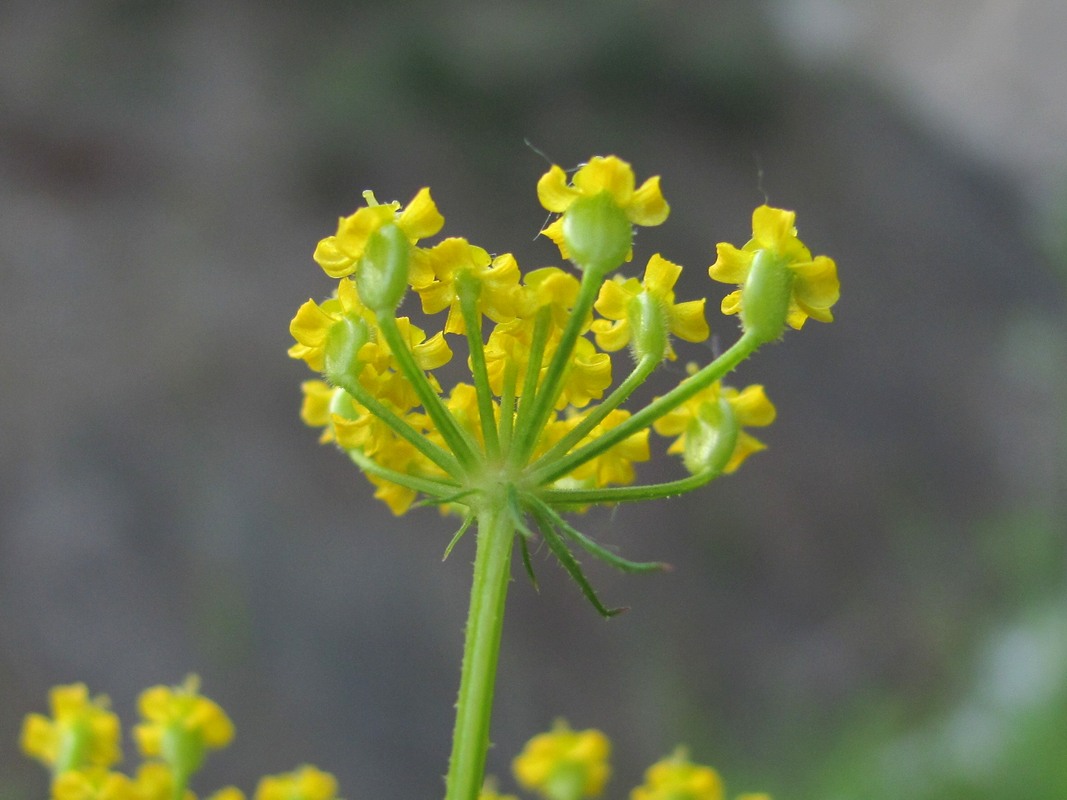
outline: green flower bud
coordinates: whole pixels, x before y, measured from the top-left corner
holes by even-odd
[[[331,326],[328,332],[324,349],[324,375],[333,386],[344,385],[345,380],[357,377],[362,367],[362,363],[358,357],[359,350],[370,338],[370,332],[367,323],[356,315],[345,317]]]
[[[740,313],[743,329],[748,334],[754,334],[762,344],[781,338],[785,328],[792,293],[793,273],[771,250],[761,249],[755,253],[747,276],[741,290],[741,309]]]
[[[89,757],[92,745],[92,730],[88,719],[84,716],[73,719],[68,725],[58,726],[58,738],[54,768],[54,774],[59,775],[68,771],[80,769],[91,763]]]
[[[197,729],[188,727],[183,720],[176,720],[166,726],[161,739],[161,754],[165,762],[170,765],[179,781],[184,782],[199,770],[205,757],[206,745],[202,733]]]
[[[739,426],[732,407],[726,398],[720,397],[716,403],[709,402],[702,405],[686,431],[683,458],[683,462],[690,473],[695,474],[709,471],[717,473],[722,472],[730,460],[735,450],[739,432]]]
[[[586,768],[584,764],[567,762],[557,766],[541,790],[543,796],[549,800],[575,800],[587,796],[584,790],[587,782]]]
[[[393,314],[406,293],[411,252],[411,246],[406,235],[396,223],[387,223],[379,228],[369,239],[355,274],[357,290],[364,305],[378,315]]]
[[[563,215],[562,232],[564,241],[572,261],[584,269],[590,269],[604,274],[616,268],[629,258],[632,249],[633,229],[623,210],[617,205],[609,192],[604,191],[594,196],[579,198],[573,202]]]
[[[635,358],[639,361],[648,355],[660,362],[667,358],[670,351],[669,333],[669,323],[662,302],[645,290],[631,298],[627,306],[627,317],[632,333],[630,345]]]

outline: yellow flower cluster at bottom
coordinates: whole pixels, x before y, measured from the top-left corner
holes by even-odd
[[[557,720],[551,731],[533,737],[513,762],[513,773],[520,787],[535,792],[546,800],[582,800],[599,797],[612,771],[609,762],[611,743],[603,733],[594,729],[574,731],[562,720]],[[644,783],[630,792],[630,800],[725,800],[724,784],[717,771],[710,767],[690,762],[685,748],[678,748],[672,755],[654,764],[646,770]],[[478,800],[518,800],[514,796],[498,794],[495,779],[488,778]],[[772,800],[768,794],[747,793],[737,796],[737,800]]]
[[[107,697],[91,698],[84,683],[56,687],[50,693],[51,717],[30,713],[24,720],[20,741],[23,752],[48,767],[52,775],[50,800],[198,800],[189,786],[189,778],[199,769],[207,751],[227,746],[234,737],[234,726],[219,704],[199,694],[199,679],[190,675],[180,687],[155,686],[142,693],[137,704],[144,722],[134,727],[133,735],[143,760],[132,777],[111,768],[122,759],[120,748],[121,728],[118,717],[110,711]],[[337,800],[338,785],[333,776],[307,764],[292,772],[262,777],[251,800]],[[245,793],[230,785],[210,794],[207,800],[245,800]]]

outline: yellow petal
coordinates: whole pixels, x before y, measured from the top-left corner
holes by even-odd
[[[603,317],[612,320],[621,320],[626,318],[629,301],[640,292],[641,286],[635,278],[628,279],[624,282],[616,277],[605,281],[602,285],[594,307]]]
[[[614,156],[603,157],[595,156],[578,170],[573,178],[573,185],[582,195],[592,197],[603,191],[609,192],[615,203],[624,210],[631,204],[634,192],[634,174],[629,164]]]
[[[674,305],[670,311],[670,329],[672,334],[686,341],[693,342],[700,342],[706,340],[710,334],[704,311],[706,299],[695,300]]]
[[[740,466],[751,454],[766,449],[766,445],[761,442],[757,439],[743,431],[739,431],[738,437],[734,452],[723,471],[727,474],[731,473],[737,470]]]
[[[300,413],[301,419],[308,425],[312,427],[321,427],[328,424],[330,417],[330,405],[332,401],[334,389],[321,380],[310,380],[302,383],[301,388],[303,395],[303,401]]]
[[[380,205],[378,206],[362,207],[351,215],[340,220],[335,238],[336,244],[341,250],[349,255],[354,261],[358,261],[362,256],[370,236],[384,224],[393,221],[395,217],[395,208],[390,205]]]
[[[563,233],[563,218],[560,217],[540,231],[541,234],[549,238],[556,244],[560,251],[562,257],[566,260],[570,258],[568,249],[565,244]]]
[[[421,248],[414,248],[409,265],[408,281],[412,288],[418,292],[434,280],[433,262],[432,251]]]
[[[642,283],[645,288],[653,295],[661,298],[670,295],[682,271],[682,267],[665,259],[659,254],[655,254],[650,259],[646,267]]]
[[[741,309],[741,291],[737,290],[724,297],[721,304],[721,310],[723,314],[730,315],[739,313]]]
[[[788,239],[796,237],[795,220],[795,212],[775,208],[765,205],[760,205],[753,213],[753,239],[758,247],[770,249],[783,255],[788,247]]]
[[[731,284],[742,285],[746,279],[753,259],[753,253],[739,249],[728,243],[718,243],[716,247],[717,259],[715,263],[709,267],[709,276],[715,281]]]
[[[415,345],[412,349],[415,359],[421,369],[426,370],[435,369],[449,362],[452,357],[452,352],[447,343],[442,332],[438,332],[431,338],[419,344]]]
[[[437,234],[443,226],[444,220],[431,197],[429,188],[422,188],[409,203],[397,220],[398,225],[412,242]]]
[[[340,246],[337,237],[331,236],[320,241],[314,251],[313,258],[331,278],[340,278],[352,273],[355,269],[356,259],[344,251]]]
[[[624,319],[614,322],[607,320],[598,320],[593,322],[591,328],[596,340],[597,346],[606,351],[613,352],[620,350],[628,345],[630,340],[632,331],[628,321]]]
[[[566,173],[558,165],[554,165],[539,180],[537,186],[538,199],[543,207],[549,211],[562,214],[580,194],[568,185]]]
[[[456,296],[453,283],[435,281],[427,284],[416,290],[421,300],[424,313],[434,314],[450,307]]]
[[[628,219],[635,224],[643,226],[654,226],[662,224],[668,217],[670,209],[662,194],[659,184],[660,180],[659,176],[655,176],[645,181],[634,193],[629,205],[626,210]]]
[[[730,405],[734,410],[738,424],[745,427],[750,426],[763,426],[770,425],[776,417],[776,409],[766,395],[762,385],[750,385],[729,400]]]
[[[819,256],[810,262],[790,265],[796,276],[793,283],[793,292],[797,301],[805,311],[809,309],[818,310],[827,310],[835,304],[840,296],[840,287],[835,262],[827,256]],[[814,313],[810,315],[818,318]]]
[[[291,321],[289,329],[292,336],[301,344],[311,347],[317,347],[322,346],[326,339],[327,333],[336,320],[328,314],[313,300],[309,300],[302,304]]]

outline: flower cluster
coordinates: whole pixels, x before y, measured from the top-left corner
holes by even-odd
[[[753,239],[740,248],[720,243],[710,277],[740,285],[722,303],[725,313],[741,315],[742,337],[712,363],[691,366],[687,377],[671,391],[636,411],[623,406],[659,365],[676,358],[674,340],[696,343],[709,339],[705,298],[676,299],[675,290],[683,268],[657,253],[648,260],[641,279],[611,274],[633,256],[633,225],[661,225],[670,213],[656,177],[637,185],[631,165],[613,156],[593,158],[571,176],[554,165],[536,185],[541,205],[560,216],[542,231],[576,269],[549,265],[523,271],[513,253],[496,254],[456,236],[427,246],[422,241],[441,232],[445,221],[425,188],[407,204],[379,204],[368,191],[365,205],[339,221],[336,233],[320,241],[313,257],[338,282],[333,297],[301,305],[289,328],[296,342],[288,352],[323,376],[304,383],[303,421],[322,430],[321,441],[336,443],[365,473],[393,514],[403,514],[419,501],[465,514],[465,527],[489,508],[505,507],[525,548],[534,526],[601,611],[568,547],[573,544],[624,569],[651,569],[658,565],[626,563],[572,528],[559,511],[680,494],[733,471],[763,444],[742,429],[771,423],[776,412],[760,386],[737,391],[720,380],[761,345],[778,338],[786,324],[799,328],[807,317],[826,322],[838,294],[836,267],[828,256],[813,257],[796,236],[793,212],[761,206],[753,215]],[[667,452],[681,456],[687,476],[664,484],[636,485],[638,464],[650,460],[652,432],[668,438]],[[443,388],[458,346],[471,376]],[[617,381],[614,353],[628,348],[632,358],[627,375]],[[416,319],[398,312],[406,297],[417,297]]]
[[[198,678],[190,675],[180,687],[156,686],[143,691],[137,703],[142,720],[132,731],[142,762],[131,776],[113,768],[122,760],[120,744],[121,727],[105,696],[91,697],[84,683],[54,687],[50,694],[51,717],[32,713],[24,719],[21,738],[22,752],[46,765],[52,776],[50,800],[197,800],[190,788],[190,779],[199,770],[208,751],[226,747],[233,740],[234,728],[228,716],[216,703],[200,694]],[[337,783],[332,776],[311,766],[303,766],[294,772],[262,778],[251,800],[337,800]],[[231,785],[209,795],[209,800],[245,800],[245,794]]]
[[[533,737],[512,763],[513,776],[522,789],[535,793],[545,800],[581,800],[600,797],[611,775],[610,763],[611,743],[600,730],[573,731],[563,720],[558,720],[551,731]],[[644,783],[631,791],[629,800],[725,800],[724,783],[714,768],[690,762],[684,748],[678,748],[672,755],[655,763],[646,770]],[[498,794],[495,778],[488,778],[477,800],[517,800],[516,796]],[[746,793],[738,796],[736,800],[770,800],[770,795]]]

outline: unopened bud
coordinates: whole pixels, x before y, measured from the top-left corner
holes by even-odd
[[[565,245],[572,261],[584,269],[591,270],[605,274],[616,268],[629,258],[632,249],[633,229],[623,210],[615,203],[610,193],[605,191],[591,197],[578,198],[563,214],[562,232]]]
[[[362,302],[377,315],[394,313],[406,293],[411,252],[411,245],[403,231],[394,223],[387,223],[372,234],[368,242],[355,274],[357,289]]]
[[[745,282],[741,289],[741,321],[745,333],[754,335],[762,344],[779,339],[784,332],[791,298],[793,273],[775,253],[762,248],[755,253]]]

